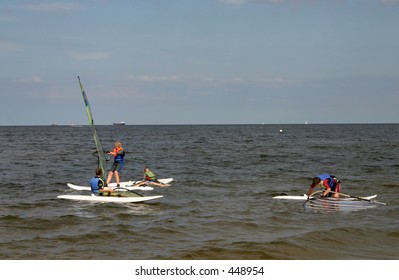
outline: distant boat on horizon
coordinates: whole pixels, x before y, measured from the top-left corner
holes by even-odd
[[[126,123],[122,121],[120,122],[114,122],[113,125],[125,125]]]

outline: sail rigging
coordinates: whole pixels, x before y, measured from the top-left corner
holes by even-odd
[[[80,87],[84,101],[87,115],[92,131],[94,140],[96,146],[98,159],[98,166],[102,171],[103,177],[105,177],[106,165],[106,158],[99,139],[95,126],[90,107],[87,96],[79,76],[78,77]]]

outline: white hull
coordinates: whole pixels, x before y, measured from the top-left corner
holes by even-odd
[[[161,198],[163,197],[162,195],[154,196],[148,196],[126,197],[121,197],[107,196],[85,195],[59,195],[61,196],[57,196],[57,198],[71,200],[83,201],[102,202],[123,203],[127,203],[142,202]]]
[[[134,187],[130,184],[131,185],[127,184],[130,182],[121,182],[120,185],[121,188],[125,188],[129,190],[139,190],[148,191],[153,190],[153,187],[145,186],[138,187]],[[88,186],[84,186],[76,185],[70,183],[66,184],[71,188],[75,190],[84,191],[90,191],[92,187]],[[117,186],[116,185],[110,184],[109,187],[113,189]],[[123,192],[123,189],[122,190]]]
[[[173,178],[161,178],[163,179],[158,179],[159,182],[163,184],[168,184],[172,182],[173,180]],[[137,184],[143,182],[142,180],[138,180],[136,181],[132,181],[126,182],[129,184],[126,186],[132,186]],[[117,185],[116,184],[116,183],[112,183],[108,185],[112,187]]]
[[[136,190],[149,191],[154,189],[153,187],[149,186],[132,186],[139,183],[143,181],[128,181],[126,182],[120,182],[120,187],[123,188],[130,190]],[[70,183],[66,184],[71,188],[75,190],[84,191],[89,191],[91,190],[90,186],[83,186],[77,185]],[[173,181],[173,178],[167,178],[158,180],[162,183],[167,184]],[[113,189],[116,188],[116,183],[111,183],[107,186]]]
[[[385,203],[380,203],[377,201],[372,201],[362,200],[350,198],[346,198],[342,199],[342,198],[337,199],[331,198],[317,198],[305,202],[303,206],[307,211],[324,212],[348,212],[357,211],[365,209],[373,208]],[[368,198],[363,198],[366,199]]]
[[[277,199],[294,200],[307,200],[308,198],[309,197],[305,194],[302,196],[293,196],[285,195],[275,196],[272,198]]]
[[[275,196],[272,198],[277,199],[294,200],[308,200],[308,197],[305,193],[303,196],[293,196],[285,195]],[[377,195],[371,195],[373,196],[361,197],[360,197],[361,199],[366,200],[371,200],[377,197]],[[341,201],[350,200],[356,200],[356,198],[340,198]],[[311,197],[310,199],[315,199],[315,197]]]

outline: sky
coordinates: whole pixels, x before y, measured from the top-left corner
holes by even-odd
[[[89,100],[95,123],[101,126],[121,121],[133,125],[162,124],[261,124],[346,123],[399,123],[399,0],[158,0],[81,0],[77,1],[17,0],[1,0],[0,6],[0,125],[88,124],[86,113],[77,77],[81,78]]]

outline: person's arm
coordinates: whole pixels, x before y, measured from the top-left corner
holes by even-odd
[[[310,186],[307,194],[308,197],[313,193],[315,185],[314,184],[310,184],[312,185]]]
[[[323,197],[324,195],[324,197],[328,195],[328,194],[331,190],[331,189],[328,183],[328,180],[327,179],[323,181],[323,184],[325,188],[325,190],[322,195]]]
[[[109,151],[108,154],[112,155],[114,158],[116,155],[116,153],[114,149],[113,151]]]

